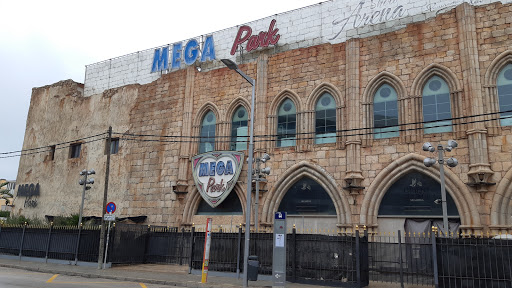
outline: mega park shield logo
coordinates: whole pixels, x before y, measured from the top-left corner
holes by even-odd
[[[229,194],[233,188],[240,174],[243,162],[244,156],[243,152],[233,151],[215,151],[196,155],[192,160],[192,170],[194,179],[196,186],[204,200],[213,208],[214,208],[221,204]]]

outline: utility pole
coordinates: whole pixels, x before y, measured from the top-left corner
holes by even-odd
[[[99,246],[98,265],[97,269],[101,269],[103,261],[104,255],[105,226],[105,222],[103,216],[104,212],[107,202],[108,189],[109,175],[110,166],[111,146],[112,132],[112,128],[113,127],[109,126],[107,138],[107,158],[106,162],[105,181],[103,201],[101,208],[101,229],[99,242]]]

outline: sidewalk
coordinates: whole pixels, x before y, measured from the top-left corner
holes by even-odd
[[[80,266],[28,261],[13,259],[8,259],[0,257],[0,267],[6,267],[45,273],[78,276],[89,278],[100,278],[149,284],[155,284],[186,287],[209,288],[220,288],[243,287],[242,274],[238,280],[235,273],[230,278],[230,274],[224,273],[217,277],[214,271],[209,273],[207,283],[202,284],[200,275],[188,274],[188,266],[157,264],[150,264],[119,266],[100,270],[95,267],[89,266]],[[313,288],[332,287],[330,286],[325,286],[301,284],[287,282],[285,287],[298,288]],[[272,281],[267,281],[260,280],[256,281],[249,281],[249,287],[272,287]],[[370,283],[370,287],[401,287],[396,283],[391,284],[377,283]]]

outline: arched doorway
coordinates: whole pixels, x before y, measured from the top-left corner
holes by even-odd
[[[289,188],[280,203],[277,211],[287,213],[289,227],[293,227],[294,223],[298,231],[311,230],[327,229],[331,230],[336,229],[337,219],[336,209],[334,203],[329,195],[321,185],[310,177],[302,177]]]
[[[412,171],[402,176],[394,183],[389,187],[381,201],[378,212],[378,218],[379,230],[383,231],[392,232],[399,230],[414,233],[425,233],[429,232],[432,226],[442,227],[442,220],[443,214],[442,210],[441,191],[440,183],[432,177],[417,171]],[[450,231],[456,232],[460,224],[460,220],[459,213],[454,200],[447,191],[446,197],[447,203],[447,211],[450,227]]]

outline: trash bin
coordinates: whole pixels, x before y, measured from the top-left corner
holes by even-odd
[[[250,281],[257,281],[259,264],[258,257],[259,256],[253,255],[252,255],[248,257],[248,264],[247,279]]]

